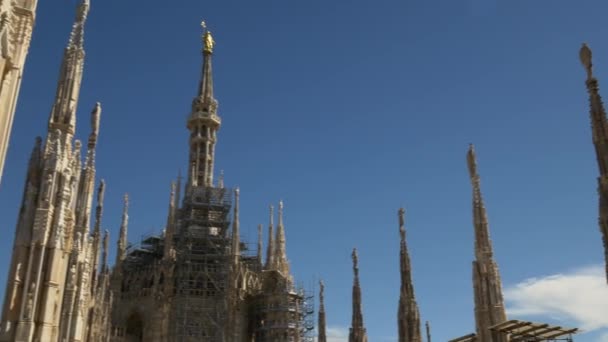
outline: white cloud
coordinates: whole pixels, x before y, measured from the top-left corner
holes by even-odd
[[[333,326],[335,327],[328,327],[327,330],[327,341],[330,342],[347,342],[348,340],[348,329],[343,327],[337,327]]]
[[[557,320],[571,326],[577,327],[586,332],[608,328],[608,288],[603,267],[595,266],[578,269],[570,272],[528,279],[518,284],[506,288],[504,292],[507,302],[509,317],[526,316]],[[599,341],[608,342],[608,334],[605,334]]]
[[[335,326],[329,326],[331,327],[327,327],[326,333],[327,341],[330,342],[347,342],[348,340],[348,335],[349,331],[348,328]],[[317,337],[315,335],[315,342],[317,341]]]

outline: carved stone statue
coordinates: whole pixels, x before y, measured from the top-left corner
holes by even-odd
[[[34,294],[36,287],[36,283],[32,283],[29,290],[28,295],[25,312],[25,318],[29,319],[32,318],[32,314],[34,302]]]
[[[47,174],[46,180],[44,184],[44,195],[43,197],[44,201],[49,202],[50,202],[51,197],[52,185],[53,180],[53,176],[50,172],[49,174]]]
[[[75,286],[76,282],[76,265],[72,265],[70,269],[68,285],[71,286]]]

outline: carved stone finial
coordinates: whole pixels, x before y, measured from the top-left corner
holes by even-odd
[[[320,300],[322,301],[324,298],[324,294],[325,286],[323,280],[321,280],[319,281],[320,291]]]
[[[469,147],[467,155],[467,162],[471,179],[475,179],[477,175],[477,167],[475,151],[474,146],[473,144],[469,144]]]
[[[98,188],[98,192],[97,201],[98,205],[102,204],[104,200],[105,188],[105,180],[101,178],[100,183]]]
[[[218,187],[220,188],[224,188],[224,170],[220,170],[220,174],[218,178]]]
[[[84,25],[89,11],[90,5],[90,0],[82,0],[78,6],[75,19],[69,41],[68,47],[72,48],[76,47],[81,49],[83,45],[84,29]]]
[[[404,241],[405,239],[405,225],[404,220],[405,210],[404,208],[400,208],[398,211],[399,219],[399,229],[400,233],[401,241]]]
[[[273,205],[270,205],[269,208],[269,225],[272,226],[273,226],[273,215],[274,209]]]
[[[583,43],[579,53],[580,60],[586,70],[588,79],[592,78],[592,52],[591,50],[586,43]]]
[[[76,22],[78,23],[82,23],[86,18],[90,5],[90,0],[82,0],[78,7],[77,12]]]
[[[351,255],[353,263],[353,268],[354,270],[358,270],[358,255],[357,248],[353,248],[352,254]]]
[[[282,200],[279,201],[278,212],[278,225],[281,226],[283,225],[283,211],[284,205]]]
[[[101,105],[98,101],[91,113],[91,131],[89,137],[88,145],[89,149],[93,149],[96,145],[99,132],[100,123],[101,109]]]

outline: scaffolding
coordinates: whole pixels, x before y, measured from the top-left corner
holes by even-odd
[[[300,289],[301,296],[303,297],[302,320],[301,331],[300,333],[302,342],[313,342],[316,340],[315,331],[315,305],[314,286],[312,291],[306,291],[303,286]]]
[[[158,234],[150,233],[141,236],[140,242],[135,244],[128,244],[126,251],[127,252],[127,256],[123,264],[124,270],[136,270],[153,263],[153,261],[162,259],[163,255],[164,242],[164,238]]]
[[[578,328],[566,328],[559,326],[554,326],[544,323],[537,323],[526,321],[514,320],[510,320],[505,322],[494,325],[489,328],[492,331],[503,336],[505,341],[512,342],[556,342],[560,341],[567,342],[573,342],[573,335],[578,332]],[[475,333],[449,340],[449,342],[473,342],[477,341],[477,335]]]
[[[514,320],[510,320],[490,327],[491,330],[504,335],[507,337],[507,341],[514,342],[549,342],[562,341],[573,342],[573,335],[578,332],[578,328],[566,328],[559,326],[554,326],[544,323],[537,323],[526,321]]]
[[[286,342],[311,342],[315,340],[314,331],[315,324],[314,319],[314,292],[306,292],[303,287],[296,289],[279,271],[264,271],[263,274],[266,278],[266,284],[273,284],[274,288],[265,287],[264,292],[253,299],[251,315],[253,319],[253,333],[256,342],[268,342],[280,340]]]
[[[477,339],[477,337],[475,333],[471,333],[473,334],[470,334],[453,339],[448,341],[449,342],[475,342]]]
[[[229,233],[233,190],[228,188],[194,187],[188,189],[181,208],[176,208],[175,220],[172,224],[173,234],[151,233],[142,236],[140,241],[127,247],[127,255],[122,268],[128,275],[141,274],[143,278],[135,277],[136,282],[124,281],[120,299],[129,301],[137,300],[141,297],[151,297],[155,286],[163,286],[167,289],[168,309],[163,315],[168,319],[167,336],[172,342],[232,342],[236,335],[246,338],[254,337],[256,342],[311,342],[315,341],[314,291],[307,291],[301,285],[296,288],[290,275],[274,270],[264,270],[257,249],[250,243],[239,241],[239,269],[256,273],[255,277],[263,283],[252,292],[239,294],[238,283],[233,267],[234,253],[231,248],[233,235]],[[166,244],[173,246],[175,259],[164,259]],[[244,309],[239,317],[237,306]],[[246,317],[243,326],[239,321]]]
[[[170,331],[174,331],[175,342],[204,341],[220,342],[226,341],[224,327],[228,314],[227,290],[230,267],[230,240],[227,233],[230,225],[229,216],[232,201],[230,188],[195,187],[190,189],[178,214],[177,230],[173,241],[176,251],[176,264],[174,272],[174,296]]]

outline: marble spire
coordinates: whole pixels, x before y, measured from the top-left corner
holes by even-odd
[[[281,272],[284,276],[288,276],[290,273],[290,269],[286,249],[286,241],[285,230],[283,220],[283,201],[280,200],[278,210],[278,220],[275,243],[274,262],[275,260],[275,270]]]
[[[352,293],[352,319],[349,334],[349,342],[367,342],[368,340],[365,327],[364,326],[362,308],[362,296],[359,278],[358,255],[356,247],[352,253],[354,279]]]
[[[599,226],[602,237],[604,249],[606,277],[608,282],[608,122],[602,100],[599,91],[598,80],[594,77],[592,67],[592,53],[590,48],[584,43],[580,50],[580,58],[582,63],[585,68],[587,76],[586,82],[587,90],[589,94],[591,127],[592,129],[592,138],[595,149],[597,162],[599,169],[598,185],[599,205]]]
[[[84,28],[90,5],[89,0],[81,0],[77,8],[76,15],[68,43],[65,49],[60,71],[55,100],[51,113],[49,121],[49,132],[59,129],[65,135],[71,137],[74,133],[76,126],[76,112],[82,79],[85,55],[84,48]]]
[[[273,212],[274,209],[272,205],[270,205],[269,210],[270,214],[269,216],[268,239],[268,243],[266,257],[266,261],[265,268],[269,270],[273,268],[274,264],[274,250],[275,246],[274,235]]]
[[[124,201],[122,217],[122,221],[119,234],[117,256],[116,264],[121,263],[126,258],[127,254],[127,246],[128,242],[127,238],[128,234],[128,221],[129,215],[128,217],[129,198],[128,194],[124,194]]]
[[[400,244],[400,276],[401,280],[400,295],[398,310],[398,334],[399,342],[422,342],[420,328],[420,318],[419,309],[415,298],[411,270],[411,265],[406,240],[405,222],[404,220],[405,210],[401,207],[398,212],[399,222]]]
[[[474,147],[471,143],[467,155],[467,160],[473,192],[473,217],[475,237],[475,261],[473,261],[473,277],[477,341],[482,342],[502,342],[502,337],[491,332],[489,327],[507,320],[503,298],[501,281],[498,266],[493,258],[492,244],[489,235],[489,230],[486,212],[480,188],[480,178],[477,172],[477,165]]]

